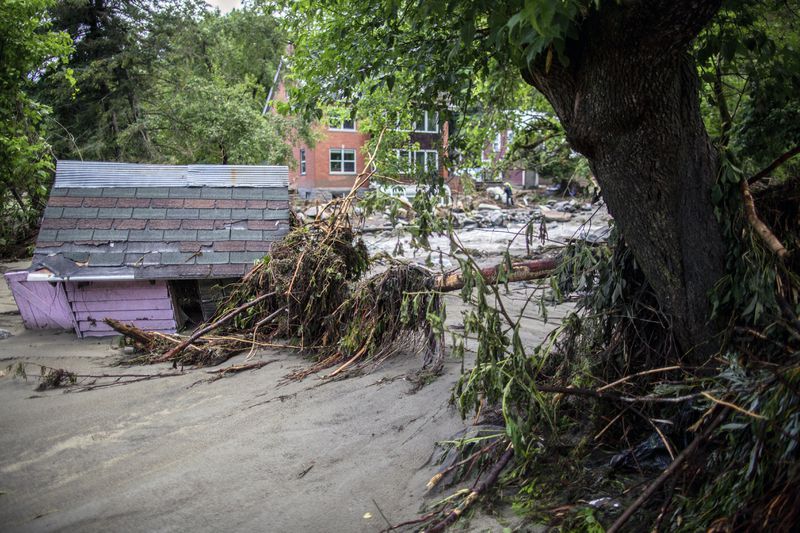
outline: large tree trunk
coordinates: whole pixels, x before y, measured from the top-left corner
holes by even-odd
[[[609,208],[646,277],[673,320],[675,334],[682,349],[703,357],[715,348],[717,328],[709,321],[708,293],[723,273],[724,246],[709,194],[717,176],[718,159],[700,116],[697,71],[687,51],[691,41],[719,7],[715,2],[676,2],[605,3],[602,9],[590,15],[581,30],[581,40],[568,45],[569,66],[539,64],[522,76],[546,96],[560,117],[572,147],[586,156],[600,185]]]

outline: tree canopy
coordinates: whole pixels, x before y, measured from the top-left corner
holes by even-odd
[[[627,409],[608,411],[602,399],[590,404],[542,397],[545,388],[571,396],[570,389],[624,382],[643,396],[692,390],[706,399],[691,403],[694,410],[707,412],[689,426],[687,408],[651,405],[629,416],[650,421],[668,419],[673,438],[684,438],[705,424],[705,440],[727,416],[736,420],[720,429],[717,451],[702,458],[710,475],[697,474],[692,484],[675,482],[684,491],[681,501],[661,500],[676,529],[786,526],[796,520],[792,493],[800,482],[794,426],[798,411],[796,389],[776,377],[797,371],[795,333],[799,307],[796,252],[798,242],[797,203],[797,137],[799,5],[794,1],[637,1],[629,2],[518,0],[507,2],[436,0],[428,2],[351,0],[327,3],[302,0],[281,2],[295,43],[293,69],[300,80],[292,93],[297,110],[312,116],[322,104],[345,101],[352,107],[383,90],[399,101],[424,103],[446,114],[513,109],[536,91],[548,101],[537,108],[558,116],[558,127],[545,119],[528,133],[539,140],[562,132],[572,149],[585,156],[616,223],[612,252],[569,248],[561,289],[586,291],[581,314],[567,320],[549,342],[529,350],[519,340],[518,325],[490,305],[465,316],[465,333],[477,337],[479,347],[474,368],[465,374],[453,396],[464,412],[498,404],[507,434],[522,464],[515,472],[524,488],[538,493],[537,475],[543,467],[539,437],[555,457],[575,432],[592,441],[585,431],[588,412],[600,435],[630,414]],[[748,185],[766,176],[774,178],[758,192],[777,236],[760,220]],[[453,145],[469,146],[471,132],[482,133],[479,123],[455,132]],[[760,411],[733,415],[707,395]],[[669,365],[682,371],[662,381],[643,377]],[[585,464],[562,458],[578,476]],[[477,281],[478,302],[492,292]],[[554,344],[563,349],[554,362]],[[706,416],[719,414],[710,427]],[[616,436],[629,439],[629,428]]]
[[[0,249],[17,239],[24,237],[33,219],[31,215],[46,197],[52,162],[49,156],[50,147],[45,138],[43,123],[50,110],[32,96],[34,85],[40,78],[61,67],[71,51],[71,42],[66,34],[51,30],[46,9],[53,3],[47,0],[12,0],[0,4],[0,210],[4,228],[0,233]],[[66,91],[71,91],[71,70],[63,70]]]

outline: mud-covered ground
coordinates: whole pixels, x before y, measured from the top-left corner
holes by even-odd
[[[415,393],[406,376],[419,368],[420,358],[410,353],[389,361],[372,374],[325,384],[313,377],[299,383],[277,386],[281,377],[304,362],[293,352],[262,350],[256,357],[276,361],[261,369],[208,383],[194,383],[209,376],[204,369],[186,370],[184,375],[85,392],[33,391],[38,380],[13,378],[5,368],[21,360],[66,369],[82,374],[173,372],[168,365],[127,368],[111,366],[120,355],[109,340],[78,340],[71,332],[25,331],[4,283],[0,290],[0,327],[13,334],[0,342],[0,480],[0,523],[3,531],[319,531],[334,532],[379,531],[387,526],[382,514],[394,524],[414,517],[426,497],[424,487],[437,468],[429,461],[436,441],[453,437],[466,426],[449,402],[451,388],[459,376],[463,361],[448,359],[442,376]],[[535,304],[526,310],[525,341],[532,346],[560,321],[568,306],[552,310],[548,324],[537,317]],[[510,312],[521,307],[536,285],[519,283],[505,299]],[[448,327],[459,329],[464,306],[456,296],[447,296]],[[502,531],[501,521],[482,515],[469,524],[471,530]]]

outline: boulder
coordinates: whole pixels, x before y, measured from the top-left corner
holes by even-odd
[[[504,192],[502,188],[495,186],[487,187],[485,191],[488,196],[493,199],[498,200],[504,198]]]
[[[573,214],[566,212],[561,212],[541,205],[540,209],[542,216],[546,221],[551,222],[565,222],[571,220]]]
[[[478,205],[477,209],[480,211],[498,211],[502,209],[498,206],[493,204],[482,203]]]

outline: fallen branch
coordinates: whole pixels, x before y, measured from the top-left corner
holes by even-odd
[[[276,359],[271,359],[273,360],[261,361],[250,363],[230,366],[220,369],[208,371],[206,372],[210,374],[216,374],[221,377],[229,374],[233,374],[250,370],[259,369],[270,364],[279,361]]]
[[[443,531],[448,526],[456,522],[466,509],[480,497],[490,486],[494,484],[502,471],[514,455],[513,445],[509,444],[506,450],[499,460],[493,467],[484,480],[454,509],[442,520],[434,525],[429,529],[424,531],[431,533],[435,533]]]
[[[445,475],[457,468],[477,458],[486,453],[493,448],[503,440],[496,440],[496,441],[484,447],[462,460],[455,463],[433,476],[426,485],[426,490],[430,491],[432,489],[438,484]]]
[[[696,393],[675,397],[645,396],[624,396],[616,394],[604,392],[602,388],[597,390],[581,388],[574,388],[559,386],[536,385],[536,389],[540,392],[582,396],[613,400],[629,403],[681,403],[702,397],[703,393]]]
[[[768,248],[780,258],[783,259],[789,254],[781,242],[767,226],[758,216],[756,211],[754,201],[747,180],[742,180],[741,185],[741,190],[743,197],[744,208],[748,222],[766,244]]]
[[[256,362],[230,366],[220,369],[208,371],[206,372],[210,374],[215,374],[211,378],[199,380],[191,384],[188,388],[191,388],[201,383],[211,383],[231,375],[251,370],[256,370],[277,361],[277,359]]]
[[[706,429],[699,435],[685,448],[662,474],[652,483],[645,490],[623,513],[605,533],[616,533],[630,518],[661,486],[668,479],[673,475],[690,456],[696,452],[699,447],[724,420],[728,414],[728,408],[722,408]],[[719,407],[715,404],[714,411]]]
[[[800,145],[798,145],[783,154],[777,158],[765,168],[745,181],[749,184],[752,184],[767,176],[778,167],[799,153],[800,153]]]
[[[515,263],[512,266],[512,270],[507,274],[507,282],[514,282],[525,281],[544,278],[550,276],[559,263],[559,259],[549,258]],[[446,292],[456,291],[463,288],[465,281],[462,272],[452,272],[436,279],[436,287],[439,291]],[[488,284],[495,284],[499,282],[498,277],[502,265],[491,266],[480,270],[481,274]]]
[[[162,356],[153,361],[157,363],[165,362],[173,358],[181,352],[188,346],[205,334],[218,328],[231,320],[245,310],[254,306],[270,297],[274,296],[275,292],[271,292],[262,295],[248,302],[237,307],[216,321],[196,331],[188,338],[168,351]]]

